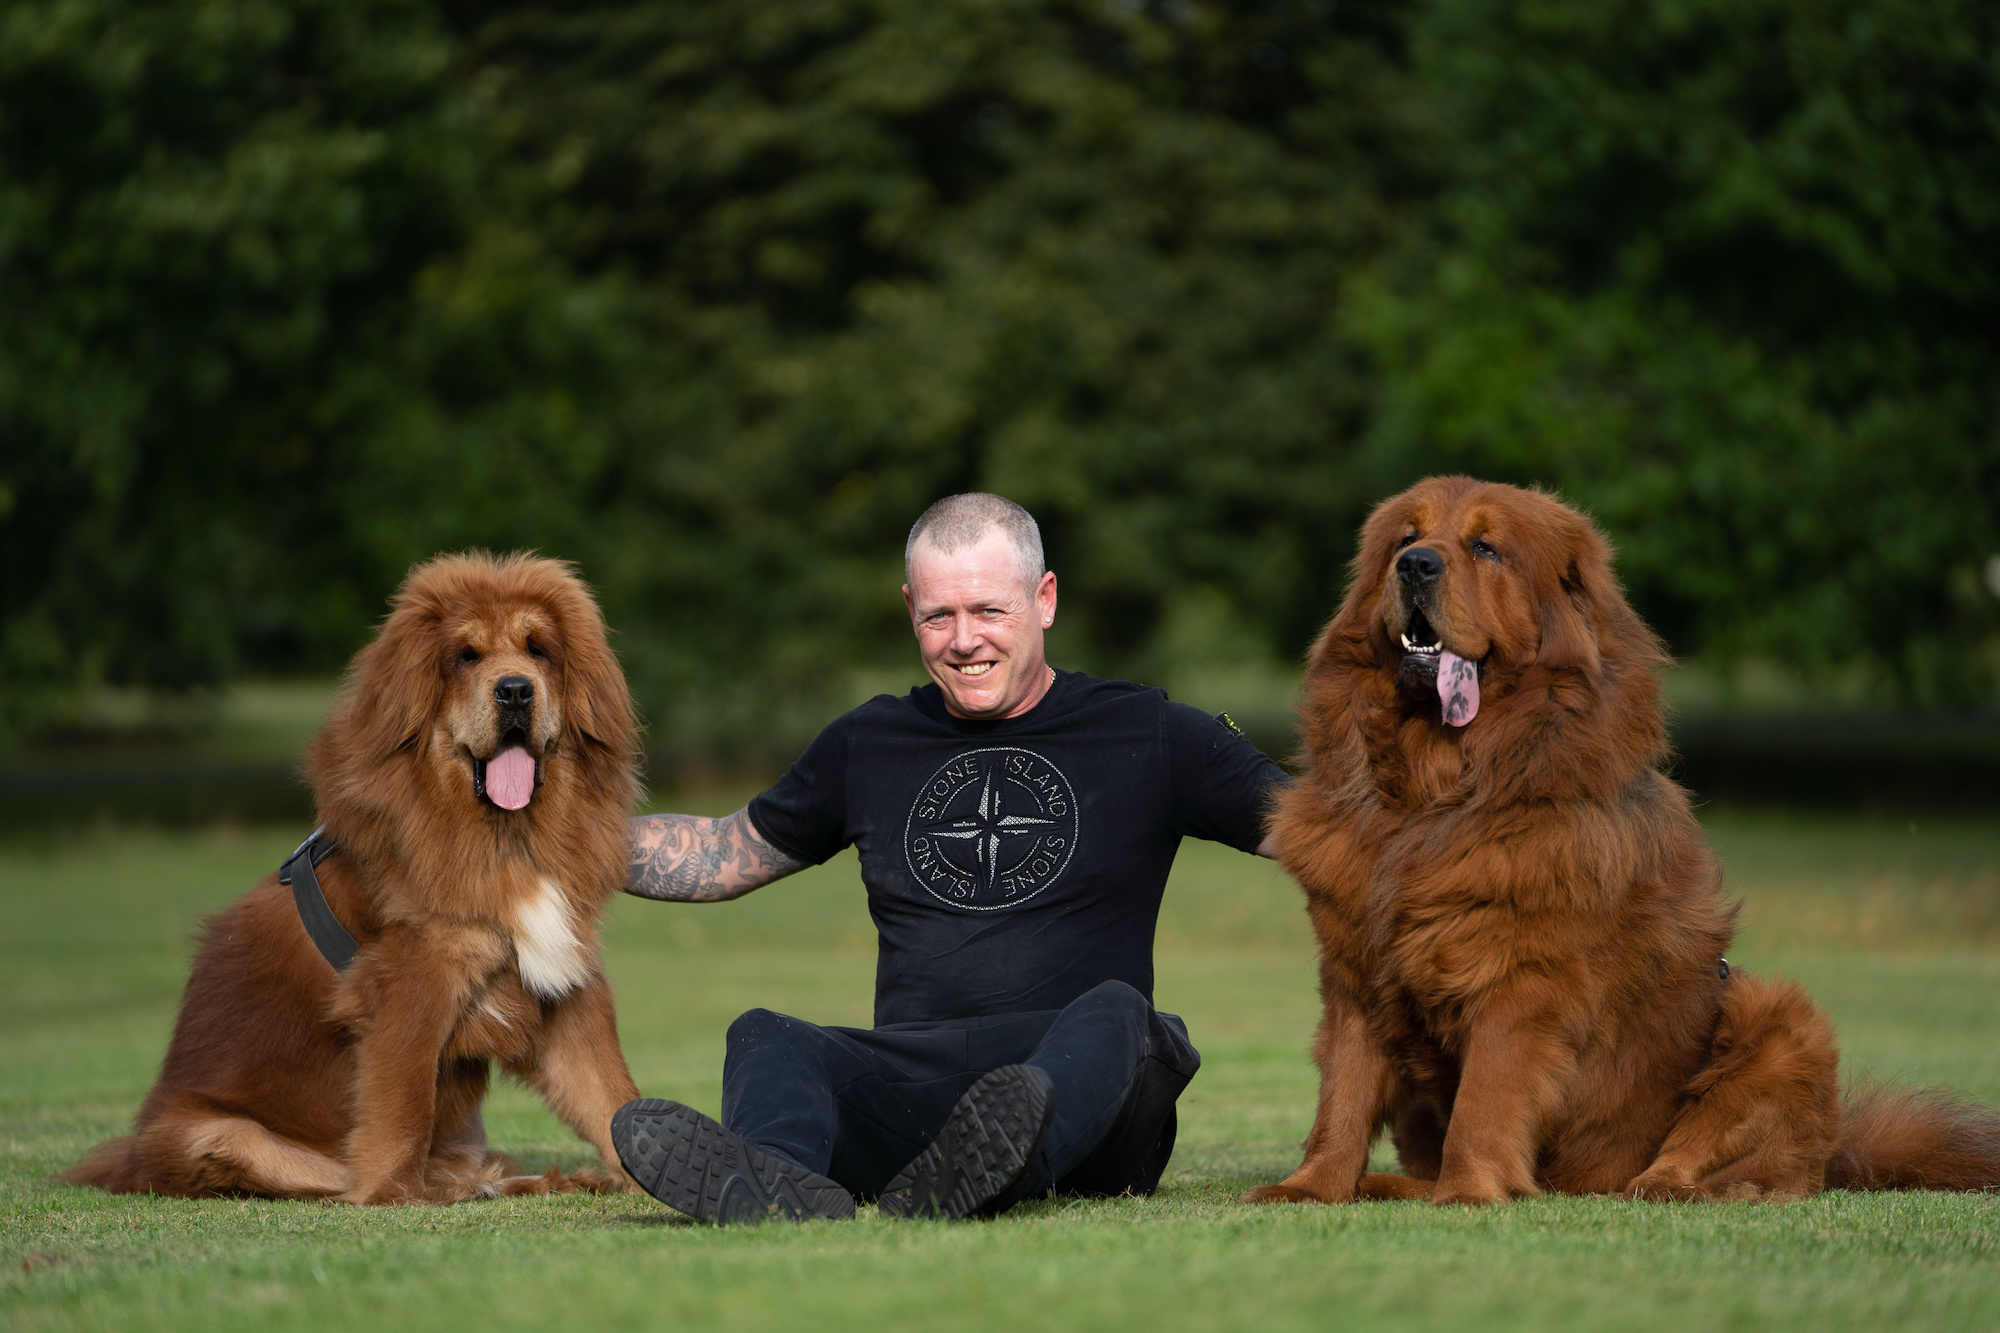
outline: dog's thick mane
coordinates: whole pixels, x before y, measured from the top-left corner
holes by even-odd
[[[1589,521],[1546,496],[1487,485],[1464,477],[1446,477],[1427,484],[1446,497],[1490,490],[1496,503],[1525,504],[1536,510],[1533,531],[1546,536],[1516,554],[1544,603],[1570,610],[1544,621],[1536,643],[1497,645],[1483,669],[1486,706],[1473,728],[1447,728],[1399,692],[1396,683],[1399,656],[1382,623],[1384,581],[1412,504],[1399,496],[1377,507],[1365,527],[1344,601],[1314,647],[1303,684],[1301,768],[1322,797],[1350,806],[1379,802],[1402,812],[1439,804],[1507,804],[1525,801],[1603,801],[1663,762],[1667,748],[1655,669],[1667,660],[1659,640],[1626,604],[1610,571],[1611,545]]]
[[[367,882],[409,897],[402,903],[371,903],[374,912],[395,915],[399,906],[458,913],[501,880],[502,863],[524,861],[536,867],[566,866],[562,884],[575,906],[593,914],[623,878],[626,855],[624,816],[633,808],[638,790],[638,730],[616,660],[606,647],[601,612],[567,563],[524,554],[496,557],[446,555],[417,568],[398,592],[375,640],[353,660],[325,728],[307,752],[304,770],[313,786],[322,822],[347,856],[372,869]],[[443,701],[448,662],[444,635],[451,620],[476,605],[517,604],[537,607],[557,619],[550,666],[562,682],[563,728],[545,760],[572,767],[568,782],[550,784],[530,808],[506,814],[464,809],[468,796],[441,779],[432,725]]]

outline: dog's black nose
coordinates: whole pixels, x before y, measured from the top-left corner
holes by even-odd
[[[1444,574],[1444,561],[1439,553],[1427,547],[1417,546],[1406,549],[1398,558],[1395,566],[1398,577],[1406,583],[1419,585],[1433,583]]]
[[[497,703],[506,708],[522,708],[531,704],[534,696],[534,687],[531,681],[521,676],[508,676],[500,679],[495,686],[495,698]]]

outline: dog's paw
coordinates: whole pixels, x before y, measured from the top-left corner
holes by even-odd
[[[566,1172],[557,1167],[551,1167],[539,1175],[515,1175],[499,1181],[496,1192],[504,1196],[559,1194],[579,1192],[597,1194],[640,1193],[636,1184],[625,1173],[593,1168],[587,1168]]]
[[[586,1192],[596,1194],[611,1194],[639,1192],[637,1186],[625,1172],[592,1168],[584,1168],[569,1173],[562,1188],[566,1191]]]
[[[1256,1188],[1244,1194],[1239,1201],[1246,1204],[1285,1203],[1327,1203],[1327,1200],[1298,1187],[1281,1183]]]
[[[1625,1197],[1637,1200],[1664,1201],[1694,1201],[1707,1197],[1705,1192],[1688,1180],[1677,1170],[1655,1167],[1634,1178],[1623,1191]]]
[[[1369,1200],[1427,1200],[1432,1198],[1436,1182],[1396,1174],[1382,1173],[1369,1173],[1362,1176],[1356,1197]]]
[[[565,1192],[567,1188],[564,1175],[559,1167],[550,1167],[544,1173],[532,1175],[510,1175],[494,1183],[494,1192],[503,1197],[529,1196]]]
[[[1539,1192],[1529,1185],[1512,1188],[1496,1173],[1449,1173],[1435,1184],[1429,1196],[1433,1205],[1480,1207],[1508,1202],[1511,1198],[1531,1196]]]
[[[393,1180],[358,1186],[336,1197],[338,1201],[363,1206],[381,1206],[426,1201],[420,1193],[415,1193],[399,1182]]]

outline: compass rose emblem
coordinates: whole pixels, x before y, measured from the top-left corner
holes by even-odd
[[[912,875],[929,893],[947,903],[976,910],[995,910],[1018,905],[1042,891],[1062,873],[1074,851],[1077,822],[1073,790],[1063,773],[1043,757],[1025,749],[1007,747],[967,751],[941,767],[923,787],[913,805],[906,829],[906,852]]]

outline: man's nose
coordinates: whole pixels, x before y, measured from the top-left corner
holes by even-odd
[[[1445,568],[1443,559],[1439,553],[1428,547],[1417,546],[1406,549],[1396,561],[1396,572],[1400,580],[1413,587],[1431,584],[1441,577]]]
[[[531,704],[534,696],[534,684],[525,677],[514,675],[501,678],[495,686],[495,700],[501,707],[511,709],[525,708]]]

